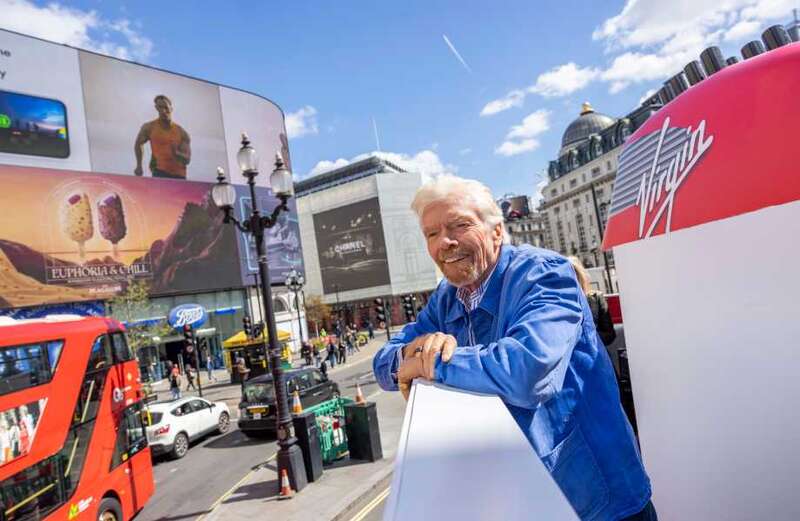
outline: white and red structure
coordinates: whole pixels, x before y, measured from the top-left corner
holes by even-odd
[[[686,76],[669,81],[669,101],[629,138],[621,155],[604,247],[614,251],[642,455],[653,485],[654,501],[660,517],[667,520],[708,520],[799,519],[800,419],[797,403],[800,392],[800,282],[796,270],[800,253],[800,168],[793,152],[798,147],[800,44],[789,44],[775,27],[763,34],[769,53],[756,41],[744,47],[745,61],[727,66],[715,48],[703,53],[704,70],[697,76],[698,61],[686,66]]]

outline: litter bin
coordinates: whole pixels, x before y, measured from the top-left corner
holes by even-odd
[[[373,462],[382,458],[382,451],[376,405],[373,401],[361,404],[350,403],[344,405],[345,415],[345,424],[349,450],[351,459],[367,460]]]
[[[322,476],[323,470],[322,452],[320,442],[319,430],[317,425],[315,413],[311,411],[305,411],[301,413],[293,415],[293,426],[297,440],[302,452],[306,470],[307,480],[310,483],[316,481]]]

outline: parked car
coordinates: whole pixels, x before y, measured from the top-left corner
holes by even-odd
[[[244,385],[242,399],[239,405],[240,412],[238,423],[239,428],[246,436],[253,437],[275,433],[277,408],[272,374],[260,376],[247,381]],[[308,367],[285,371],[288,404],[291,408],[294,390],[297,390],[304,409],[341,395],[337,384],[331,381],[317,369]]]
[[[148,408],[151,420],[146,429],[148,442],[154,455],[169,453],[174,459],[182,458],[188,450],[191,442],[201,438],[212,432],[223,434],[230,429],[230,412],[228,406],[223,402],[211,402],[202,398],[194,397],[187,397],[173,401],[152,403]]]

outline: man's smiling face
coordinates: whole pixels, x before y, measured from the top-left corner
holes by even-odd
[[[467,287],[473,290],[483,281],[487,272],[496,262],[502,240],[502,229],[500,223],[492,228],[487,227],[472,204],[468,201],[451,197],[433,202],[426,206],[421,217],[421,227],[426,240],[429,254],[451,284],[458,287]]]

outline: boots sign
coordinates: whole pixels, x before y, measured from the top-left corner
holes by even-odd
[[[168,316],[168,322],[174,329],[181,329],[187,325],[194,327],[198,327],[205,323],[207,319],[207,313],[205,309],[198,304],[183,304],[172,309]]]

